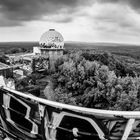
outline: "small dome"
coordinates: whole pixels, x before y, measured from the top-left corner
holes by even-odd
[[[58,32],[53,29],[50,29],[50,30],[44,33],[41,37],[39,43],[41,47],[46,48],[63,49],[64,45],[64,40],[62,35]]]

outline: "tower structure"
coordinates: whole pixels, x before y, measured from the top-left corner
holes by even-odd
[[[34,47],[34,54],[40,54],[42,57],[49,58],[50,64],[50,68],[53,69],[54,69],[54,65],[55,59],[56,61],[59,57],[63,56],[64,43],[64,39],[62,35],[57,31],[54,30],[56,29],[50,29],[50,30],[42,34],[41,39],[40,37],[39,45],[41,46],[37,47]]]

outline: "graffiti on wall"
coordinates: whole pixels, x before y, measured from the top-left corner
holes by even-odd
[[[61,104],[43,99],[30,95],[25,94],[20,92],[3,87],[1,87],[0,92],[0,117],[1,123],[0,130],[2,130],[6,137],[9,137],[10,139],[37,140],[86,140],[84,139],[93,140],[130,140],[140,139],[140,112],[128,113],[130,112],[117,112],[92,109],[88,109],[74,106]]]

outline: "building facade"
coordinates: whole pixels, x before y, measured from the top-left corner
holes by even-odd
[[[6,78],[12,78],[13,76],[13,67],[10,66],[0,62],[0,75],[4,76]]]

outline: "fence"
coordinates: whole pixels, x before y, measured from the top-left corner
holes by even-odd
[[[21,140],[86,140],[84,139],[93,140],[131,140],[140,139],[140,112],[136,111],[132,112],[122,111],[112,111],[93,109],[86,108],[68,105],[55,102],[44,99],[39,98],[32,95],[25,94],[5,87],[0,87],[0,116],[1,124],[0,129],[5,135],[5,136],[11,140],[16,140],[14,139]]]

